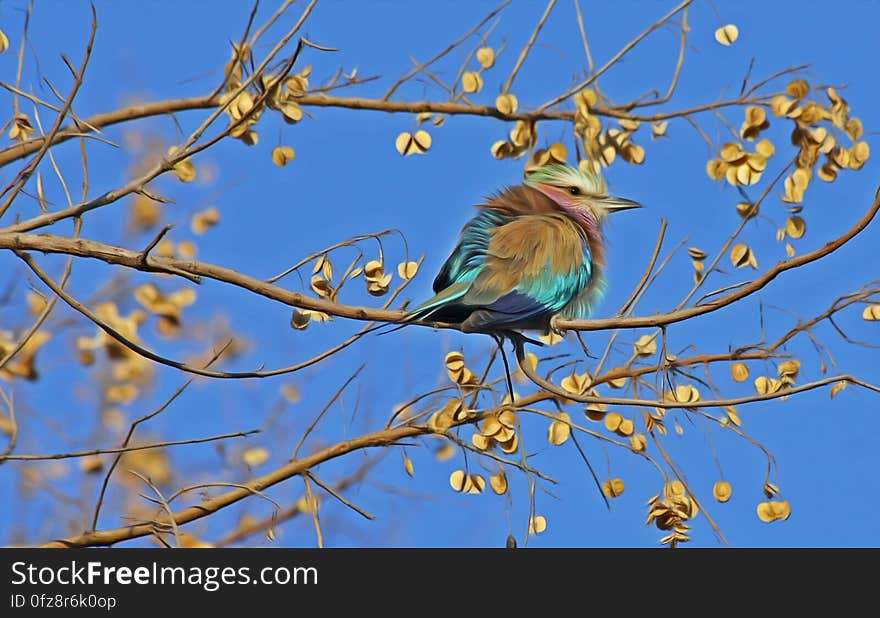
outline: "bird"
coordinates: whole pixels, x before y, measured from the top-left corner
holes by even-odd
[[[526,330],[539,330],[545,334],[555,329],[556,318],[581,319],[589,317],[605,290],[606,246],[602,227],[611,213],[641,207],[638,202],[609,195],[603,175],[556,162],[528,168],[522,184],[504,187],[477,206],[478,213],[463,226],[457,243],[433,281],[434,295],[408,312],[405,322],[430,321],[456,324],[464,333],[486,333],[495,336]]]

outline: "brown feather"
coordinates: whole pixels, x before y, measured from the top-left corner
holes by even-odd
[[[566,274],[578,268],[583,258],[583,246],[584,238],[582,228],[564,214],[556,212],[550,214],[524,215],[492,231],[486,259],[480,274],[473,283],[465,298],[466,303],[487,304],[510,292],[525,279],[542,277],[549,263],[552,273]]]
[[[525,215],[555,213],[561,211],[557,203],[537,189],[524,185],[516,185],[504,189],[487,199],[486,203],[478,207],[483,208],[495,209],[510,215]]]

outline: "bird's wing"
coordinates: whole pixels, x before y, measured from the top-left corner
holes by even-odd
[[[486,256],[491,237],[490,230],[498,227],[509,221],[510,217],[494,209],[484,209],[466,224],[462,230],[458,243],[444,264],[434,281],[433,286],[434,291],[438,293],[458,282],[472,277],[473,271],[481,266]]]
[[[589,248],[573,222],[561,215],[532,215],[519,217],[490,231],[490,238],[482,265],[467,291],[457,302],[480,310],[469,318],[470,326],[477,329],[523,322],[540,316],[556,314],[589,285],[592,272],[592,260]]]

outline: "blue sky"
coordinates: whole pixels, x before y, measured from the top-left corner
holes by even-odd
[[[360,233],[394,227],[405,232],[411,253],[426,260],[408,295],[423,299],[462,226],[483,196],[520,178],[522,161],[494,161],[488,148],[511,128],[493,119],[451,118],[433,132],[433,146],[427,156],[399,157],[393,146],[397,133],[414,128],[413,116],[314,108],[303,122],[283,129],[283,142],[296,148],[297,160],[281,169],[269,162],[279,131],[275,117],[263,119],[256,148],[226,141],[195,160],[198,169],[218,171],[214,183],[161,181],[158,186],[177,201],[165,210],[175,241],[191,238],[187,222],[192,213],[214,204],[222,213],[221,225],[199,240],[199,259],[266,278],[316,250]],[[851,387],[831,402],[826,391],[740,408],[746,430],[778,457],[780,485],[794,512],[789,520],[768,525],[756,519],[765,461],[755,448],[729,434],[682,418],[685,433],[664,442],[733,546],[876,546],[878,399]],[[284,411],[276,424],[247,443],[270,448],[273,457],[256,474],[287,460],[298,435],[335,389],[362,363],[368,364],[358,384],[326,418],[320,438],[328,440],[379,427],[394,405],[444,382],[444,353],[462,346],[470,359],[484,359],[493,345],[485,337],[410,329],[363,340],[326,364],[289,377],[252,382],[199,382],[147,430],[171,440],[261,427],[285,383],[298,384],[304,399]],[[752,57],[756,80],[793,65],[810,64],[803,74],[811,83],[839,85],[874,147],[880,119],[874,61],[880,53],[874,29],[880,14],[877,3],[849,2],[831,12],[818,3],[696,2],[689,16],[692,32],[679,87],[667,110],[689,107],[736,94]],[[246,2],[97,2],[99,28],[93,59],[75,108],[82,117],[130,102],[200,95],[212,89],[248,14]],[[686,121],[671,121],[666,140],[651,141],[645,129],[635,138],[648,151],[644,166],[615,163],[607,174],[612,191],[643,202],[645,209],[616,216],[608,227],[610,292],[596,314],[609,316],[625,301],[651,253],[661,217],[669,220],[668,247],[683,239],[713,254],[738,222],[735,190],[708,179],[703,168],[712,153]],[[406,450],[417,468],[414,480],[404,475],[400,452],[390,452],[365,485],[346,494],[378,519],[370,523],[334,503],[322,514],[328,546],[500,546],[508,532],[508,514],[503,497],[454,495],[447,478],[462,461],[437,462],[430,441]],[[315,84],[341,67],[384,77],[359,89],[361,96],[377,96],[410,66],[408,56],[424,60],[465,32],[494,6],[483,2],[321,2],[303,31],[312,41],[341,49],[338,53],[304,52]],[[606,510],[574,448],[545,446],[545,423],[525,427],[537,464],[560,482],[550,493],[538,492],[537,511],[548,517],[548,531],[530,540],[532,546],[654,546],[662,534],[644,524],[646,499],[660,488],[659,478],[638,458],[582,439],[601,477],[622,477],[628,490]],[[785,306],[806,319],[825,309],[834,299],[878,277],[878,230],[870,228],[840,252],[779,280],[747,302],[669,329],[672,350],[722,351],[761,339],[757,301],[763,303],[767,339],[775,339],[797,319],[773,307]],[[42,452],[118,440],[100,430],[87,372],[75,364],[71,342],[93,330],[80,322],[43,351],[40,382],[13,385],[16,400],[27,408],[19,452]],[[284,366],[310,356],[355,328],[344,322],[293,332],[286,307],[208,282],[185,316],[197,321],[223,316],[251,341],[250,351],[229,369]],[[533,107],[563,91],[585,64],[571,2],[562,0],[513,86],[522,107]],[[877,165],[873,159],[858,173],[846,172],[831,186],[814,180],[804,204],[809,233],[795,245],[801,254],[842,233],[868,208],[876,187]],[[70,81],[58,53],[78,64],[90,20],[86,3],[47,2],[35,7],[30,36],[42,73],[66,89]],[[620,102],[668,85],[678,46],[677,29],[667,26],[655,33],[600,80],[603,89]],[[640,1],[584,2],[587,31],[597,63],[601,64],[674,4]],[[64,533],[48,498],[26,501],[17,496],[20,464],[0,465],[0,504],[0,530],[23,529],[36,538]],[[475,102],[491,104],[542,11],[541,2],[518,1],[507,8],[489,44],[508,46]],[[205,445],[179,447],[170,454],[174,466],[192,473],[186,480],[248,480],[252,472]],[[686,294],[691,282],[688,255],[681,251],[642,302],[638,314],[669,310]],[[777,195],[744,233],[763,269],[786,255],[773,236],[787,214]],[[89,153],[92,196],[122,183],[133,154],[92,143]],[[816,333],[834,352],[841,369],[878,383],[877,351],[844,345],[825,324]],[[89,216],[83,236],[139,247],[150,238],[124,236],[126,211],[120,203]],[[190,529],[208,541],[231,529],[240,513],[268,514],[268,506],[253,499]],[[167,398],[186,376],[163,368],[153,392],[126,411],[133,419]],[[74,269],[73,289],[86,298],[114,271],[105,265],[80,263]],[[528,505],[523,478],[512,475],[514,530],[521,541]],[[302,518],[283,527],[279,544],[314,545],[311,521]],[[22,3],[0,5],[0,25],[18,49]],[[861,321],[858,309],[839,320],[853,338],[877,342],[877,325]],[[94,501],[96,478],[81,479],[73,465],[58,487]],[[176,358],[203,348],[198,341],[168,343],[146,328],[145,341]],[[815,354],[804,340],[789,349],[803,361],[801,382],[821,377]],[[712,449],[734,491],[729,504],[714,504],[710,489],[720,474]],[[137,124],[145,134],[176,140],[174,124],[166,117]],[[407,100],[442,96],[429,83],[414,80],[397,94]],[[15,329],[27,324],[21,305],[0,308],[0,328]],[[717,45],[712,32],[725,22],[739,25],[740,38],[731,48]],[[303,487],[295,478],[269,492],[282,505],[294,501]],[[331,481],[354,468],[360,456],[322,466],[321,477]],[[2,254],[0,286],[24,274],[18,259]],[[539,128],[542,144],[569,138],[566,125],[549,123]],[[694,547],[719,545],[703,519],[694,522]],[[725,138],[724,126],[709,114],[695,117],[713,141]],[[30,51],[22,87],[50,97],[37,78]],[[76,145],[57,150],[63,169],[79,169]],[[0,57],[2,80],[14,80],[16,58],[12,50]],[[750,382],[734,386],[719,367],[720,384],[730,396],[749,394]],[[437,74],[450,79],[466,52],[457,50]],[[789,129],[776,122],[767,133],[781,152]],[[196,128],[204,112],[177,115],[183,130]],[[717,288],[748,276],[729,270],[716,280]],[[119,513],[107,511],[101,527],[120,526]],[[639,332],[621,336],[623,360]],[[587,344],[601,351],[605,338],[587,333]],[[57,275],[60,260],[39,257]],[[25,201],[18,211],[28,217],[36,207]],[[730,112],[727,119],[738,127],[742,112]],[[388,251],[399,259],[401,248],[391,240]],[[296,8],[281,26],[293,24]],[[107,136],[122,141],[115,128]]]

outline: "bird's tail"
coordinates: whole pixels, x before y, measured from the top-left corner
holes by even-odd
[[[456,301],[466,294],[469,288],[469,282],[459,282],[451,285],[408,312],[401,321],[394,323],[381,324],[367,330],[364,335],[385,328],[390,329],[379,333],[382,335],[397,331],[415,322],[427,319]]]

